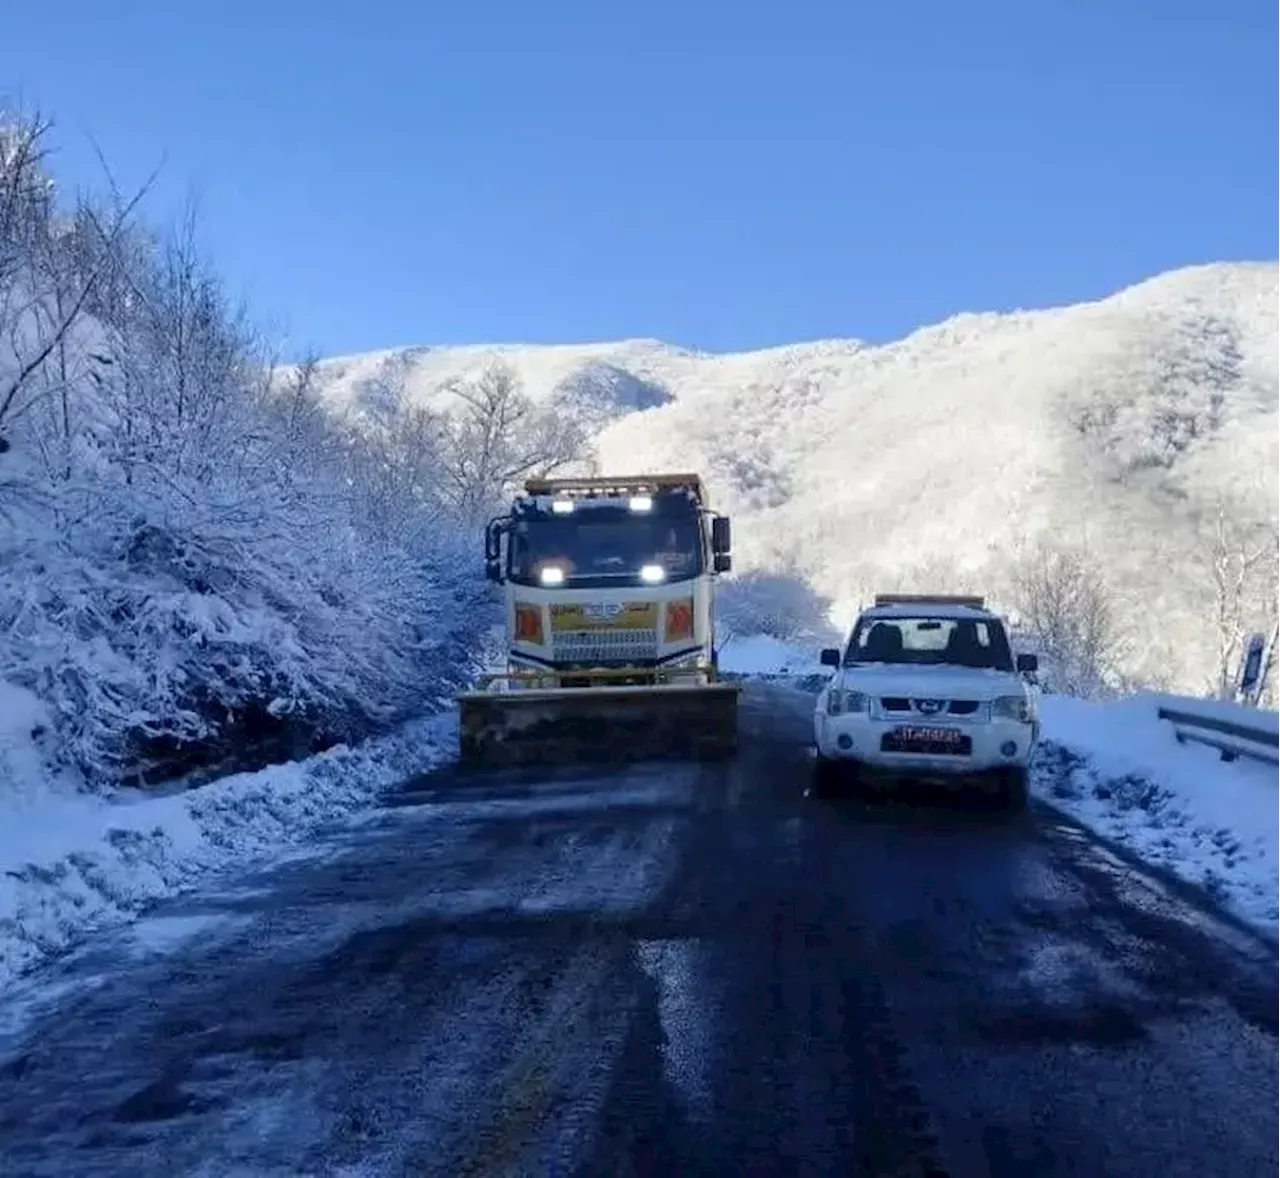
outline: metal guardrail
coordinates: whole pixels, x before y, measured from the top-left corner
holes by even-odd
[[[1227,720],[1189,711],[1161,706],[1157,712],[1159,719],[1172,723],[1178,743],[1190,741],[1216,748],[1224,761],[1233,761],[1241,756],[1266,763],[1280,764],[1280,736],[1272,729]]]

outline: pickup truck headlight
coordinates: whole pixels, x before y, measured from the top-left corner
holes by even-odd
[[[991,712],[993,719],[1006,719],[1025,724],[1032,724],[1036,722],[1036,709],[1033,701],[1025,696],[1006,696],[993,699],[991,706]]]
[[[848,714],[865,712],[869,710],[869,701],[867,696],[860,692],[833,688],[827,693],[826,708],[828,715]]]

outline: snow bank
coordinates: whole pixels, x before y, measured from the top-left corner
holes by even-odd
[[[720,668],[727,673],[752,676],[767,675],[809,675],[822,671],[816,650],[806,650],[766,635],[732,636],[725,638],[719,648]]]
[[[104,797],[81,792],[70,773],[51,764],[41,741],[49,728],[45,707],[30,693],[0,682],[0,933],[0,987],[39,962],[72,946],[87,930],[127,919],[158,899],[190,887],[205,874],[279,855],[282,848],[302,841],[321,824],[369,803],[380,790],[444,760],[453,751],[453,714],[417,720],[353,749],[342,745],[309,759],[233,776],[188,792]]]
[[[1241,709],[1231,704],[1146,694],[1104,704],[1057,696],[1042,699],[1045,740],[1065,750],[1058,772],[1038,775],[1042,793],[1054,805],[1184,879],[1204,886],[1223,904],[1274,938],[1280,921],[1280,837],[1280,794],[1276,767],[1244,759],[1225,763],[1211,747],[1178,743],[1171,725],[1156,718],[1160,704],[1239,720]],[[1249,721],[1276,724],[1276,713],[1248,711]]]
[[[48,771],[47,754],[44,747],[48,721],[47,709],[32,693],[0,680],[0,784],[21,804],[28,796],[21,791],[30,789],[42,781]],[[12,837],[13,831],[0,824],[0,839]]]

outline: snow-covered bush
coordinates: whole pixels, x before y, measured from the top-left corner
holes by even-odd
[[[1018,630],[1031,638],[1042,663],[1039,680],[1047,689],[1090,699],[1116,691],[1123,685],[1117,669],[1122,642],[1114,621],[1110,593],[1097,568],[1085,550],[1041,543],[1022,552],[1013,565],[1009,588]]]
[[[728,635],[748,636],[761,635],[785,642],[824,640],[832,635],[829,619],[830,602],[818,594],[800,577],[792,573],[774,573],[754,570],[727,581],[720,586],[717,597],[717,620],[719,628]]]
[[[164,239],[138,228],[131,205],[59,209],[43,159],[46,124],[13,117],[0,121],[0,679],[32,692],[45,706],[66,754],[92,784],[107,785],[142,772],[161,777],[269,743],[293,752],[357,736],[425,707],[466,676],[475,635],[488,621],[489,599],[476,545],[430,488],[442,482],[421,469],[433,456],[424,445],[413,467],[414,420],[406,412],[389,424],[398,449],[327,414],[311,387],[306,365],[281,385],[261,337],[229,302],[197,248],[191,225]]]

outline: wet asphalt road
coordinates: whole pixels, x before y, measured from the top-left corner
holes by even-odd
[[[104,935],[37,981],[51,997],[0,1031],[0,1175],[619,1175],[1136,1176],[1275,1175],[1277,1168],[1277,972],[1275,951],[1174,894],[1047,810],[1008,820],[944,807],[821,803],[804,797],[808,697],[760,685],[745,700],[748,741],[733,766],[657,765],[464,779],[444,773],[410,783],[375,815],[331,836],[316,856],[162,907],[130,933]]]

